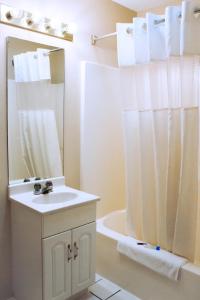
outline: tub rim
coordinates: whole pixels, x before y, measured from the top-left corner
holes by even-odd
[[[124,236],[124,234],[118,233],[118,232],[111,229],[107,227],[104,223],[108,218],[113,216],[117,214],[121,214],[126,212],[126,210],[124,209],[122,210],[117,210],[110,213],[101,218],[97,219],[97,229],[96,227],[97,232],[103,235],[116,241],[116,242],[123,238]]]
[[[97,219],[96,223],[97,223],[96,229],[97,233],[105,236],[117,242],[124,237],[124,234],[118,233],[118,232],[108,228],[108,227],[105,226],[104,221],[110,217],[111,217],[117,214],[124,213],[126,212],[126,209],[121,209],[123,210],[117,210],[113,211],[98,219]],[[200,279],[200,266],[188,261],[188,262],[181,268],[189,272],[199,276]],[[117,252],[117,249],[116,250]]]

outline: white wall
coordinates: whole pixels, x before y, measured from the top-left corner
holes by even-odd
[[[38,13],[51,17],[60,21],[70,21],[77,22],[78,32],[75,36],[74,43],[70,44],[67,42],[39,34],[29,32],[4,25],[0,25],[0,60],[1,64],[0,79],[0,300],[4,300],[11,295],[11,282],[10,229],[9,224],[10,210],[7,195],[8,176],[7,171],[7,133],[6,120],[7,116],[6,107],[6,36],[13,36],[27,39],[31,38],[35,42],[56,45],[62,48],[66,48],[66,54],[67,58],[66,65],[66,95],[67,99],[65,117],[66,134],[65,141],[65,172],[68,184],[75,187],[79,187],[80,162],[79,157],[80,136],[79,132],[80,102],[80,61],[84,60],[88,60],[110,65],[116,65],[116,57],[115,38],[100,42],[94,48],[90,43],[90,35],[93,33],[99,35],[115,31],[115,26],[116,22],[131,22],[134,12],[128,10],[114,3],[110,0],[42,0],[44,1],[36,0],[7,0],[6,4]]]
[[[101,202],[99,202],[97,211],[98,217],[102,216],[114,210],[125,208],[125,175],[124,164],[123,141],[122,107],[121,102],[121,96],[120,73],[119,69],[87,62],[82,65],[82,99],[81,104],[82,108],[81,121],[81,188],[89,192],[99,195],[101,198]]]
[[[138,12],[138,16],[142,17],[145,16],[146,12],[151,12],[157,14],[163,14],[165,12],[166,4],[163,4],[163,5],[149,9],[145,10],[147,9],[141,10],[143,11]],[[167,5],[181,5],[182,0],[170,0]]]

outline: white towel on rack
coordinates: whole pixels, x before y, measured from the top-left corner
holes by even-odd
[[[135,59],[135,63],[137,64],[148,63],[149,61],[149,54],[147,46],[147,32],[146,19],[144,18],[133,18],[134,28],[134,45],[135,51],[134,49]]]
[[[167,57],[172,56],[176,56],[180,55],[180,37],[181,17],[181,6],[170,6],[166,8],[165,13],[166,42],[166,47]]]
[[[117,38],[117,43],[118,61],[118,65],[121,66],[131,66],[135,64],[134,44],[134,33],[132,32],[133,33],[129,32],[128,34],[127,29],[135,30],[134,29],[134,24],[124,23],[118,23],[116,24]]]
[[[165,60],[167,57],[166,53],[165,34],[165,22],[162,22],[158,24],[154,23],[157,21],[161,21],[166,17],[157,15],[151,13],[147,13],[146,15],[147,27],[147,39],[148,43],[147,45],[149,53],[149,58],[154,61],[159,60]]]
[[[39,48],[37,50],[38,64],[39,76],[40,80],[47,80],[51,79],[50,65],[49,54],[49,50],[45,49]]]
[[[190,1],[183,1],[182,4],[182,10],[181,31],[181,41],[180,45],[181,51],[181,55],[188,54],[196,55],[200,54],[200,41],[199,37],[200,27],[200,18],[199,14],[194,14],[195,10],[199,9],[200,11],[200,1],[198,0],[192,0]]]

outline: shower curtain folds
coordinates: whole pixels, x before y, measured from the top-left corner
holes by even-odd
[[[198,212],[199,205],[198,200],[199,140],[199,107],[190,107],[182,108],[155,109],[141,110],[132,110],[124,112],[125,153],[126,161],[127,212],[127,228],[129,236],[134,236],[138,239],[156,245],[160,245],[162,248],[189,259],[195,262],[199,261],[199,254],[197,248],[199,242],[197,238]]]

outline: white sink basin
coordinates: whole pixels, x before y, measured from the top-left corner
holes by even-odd
[[[76,193],[70,192],[52,192],[48,194],[42,194],[38,196],[36,197],[38,198],[33,199],[33,202],[39,204],[50,204],[63,203],[74,199],[77,198],[78,195]]]
[[[59,178],[52,178],[53,187],[53,191],[48,194],[42,195],[44,194],[34,195],[34,182],[22,183],[9,186],[9,198],[12,202],[16,202],[41,214],[46,214],[53,213],[59,210],[68,209],[76,206],[80,206],[85,204],[95,202],[99,200],[99,197],[84,192],[79,190],[74,189],[65,185],[65,180],[64,176]],[[43,185],[46,183],[46,179],[39,182]]]

